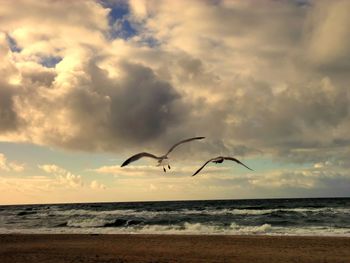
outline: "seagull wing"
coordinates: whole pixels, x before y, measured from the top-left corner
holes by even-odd
[[[168,151],[165,155],[166,156],[171,152],[179,145],[184,143],[189,142],[193,140],[198,140],[206,138],[204,137],[194,137],[192,138],[186,139],[179,142],[173,145]]]
[[[252,171],[254,170],[250,168],[237,159],[232,157],[222,157],[226,160],[229,160],[234,161],[239,164],[243,166]]]
[[[207,164],[219,158],[220,157],[215,157],[217,158],[213,158],[204,163],[192,176],[194,176],[200,172]]]
[[[142,152],[137,154],[136,154],[132,156],[125,161],[124,162],[121,166],[122,167],[128,165],[128,164],[137,160],[143,157],[148,157],[156,159],[158,159],[160,158],[152,154],[146,152]]]

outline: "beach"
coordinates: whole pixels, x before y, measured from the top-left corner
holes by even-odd
[[[92,262],[118,263],[125,262],[271,262],[350,262],[350,237],[316,237],[294,236],[242,236],[220,235],[100,235],[78,234],[1,234],[0,239],[0,263],[61,262],[79,262],[83,263]]]

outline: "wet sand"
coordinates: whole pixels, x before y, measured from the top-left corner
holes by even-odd
[[[5,263],[72,262],[82,263],[89,262],[119,263],[124,262],[247,262],[316,262],[341,262],[346,263],[350,262],[350,238],[334,237],[305,237],[239,236],[167,235],[87,235],[76,234],[68,235],[63,234],[55,235],[27,235],[0,235],[0,262]]]

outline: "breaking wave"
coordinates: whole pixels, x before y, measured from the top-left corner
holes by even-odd
[[[257,235],[316,235],[339,236],[350,236],[350,199],[291,199],[269,200],[235,200],[201,201],[155,202],[80,204],[13,206],[0,207],[0,233],[76,233],[133,234],[175,234],[240,235],[252,234]]]
[[[50,214],[55,215],[77,216],[90,215],[96,216],[105,215],[112,215],[127,216],[131,215],[136,216],[146,217],[150,218],[163,215],[176,215],[180,214],[187,215],[229,215],[227,214],[236,215],[266,215],[274,213],[298,213],[302,214],[311,213],[346,214],[350,214],[350,208],[295,208],[285,209],[279,208],[277,209],[211,209],[195,210],[185,209],[174,211],[140,211],[131,209],[123,210],[99,211],[86,210],[82,209],[77,209],[58,211],[54,211]]]

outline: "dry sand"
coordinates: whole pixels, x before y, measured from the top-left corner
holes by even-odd
[[[19,263],[24,262],[29,263],[84,262],[103,262],[107,263],[134,262],[255,262],[318,262],[339,262],[350,263],[350,238],[322,237],[288,237],[254,236],[218,236],[162,235],[65,235],[61,234],[55,235],[0,235],[0,263]]]

